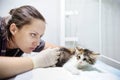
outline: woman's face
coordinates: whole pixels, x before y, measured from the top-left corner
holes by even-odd
[[[28,53],[32,52],[39,44],[40,43],[40,39],[44,33],[45,29],[45,22],[41,20],[37,19],[33,19],[31,24],[25,25],[20,29],[17,28],[16,32],[14,33],[13,38],[14,42],[18,49],[19,47],[23,52]]]

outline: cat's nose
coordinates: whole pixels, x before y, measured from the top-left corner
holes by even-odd
[[[81,64],[84,62],[82,61],[78,62]]]

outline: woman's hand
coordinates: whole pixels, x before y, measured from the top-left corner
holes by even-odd
[[[55,65],[57,62],[58,57],[59,59],[60,52],[58,52],[59,48],[54,48],[50,49],[51,48],[47,49],[46,49],[42,51],[36,55],[31,57],[31,58],[33,62],[34,68],[42,67],[40,68],[44,67],[47,67]]]

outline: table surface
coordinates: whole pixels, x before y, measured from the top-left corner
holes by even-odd
[[[65,69],[61,67],[57,67],[53,68],[54,67],[44,68],[40,68],[29,71],[19,75],[14,78],[10,79],[11,80],[120,80],[120,70],[118,70],[112,67],[107,65],[100,61],[99,61],[95,64],[94,68],[95,67],[101,71],[102,72],[94,71],[96,70],[90,71],[84,71],[82,72],[78,75],[73,75],[68,71]]]

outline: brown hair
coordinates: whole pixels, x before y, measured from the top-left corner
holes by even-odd
[[[24,5],[26,6],[22,6],[14,9],[11,9],[9,13],[11,16],[11,17],[7,23],[7,26],[6,24],[7,31],[8,39],[12,39],[12,35],[9,29],[10,25],[13,23],[15,23],[18,29],[19,28],[20,29],[24,26],[22,25],[30,24],[32,19],[34,18],[39,19],[45,22],[45,20],[41,13],[33,7],[28,5]]]

